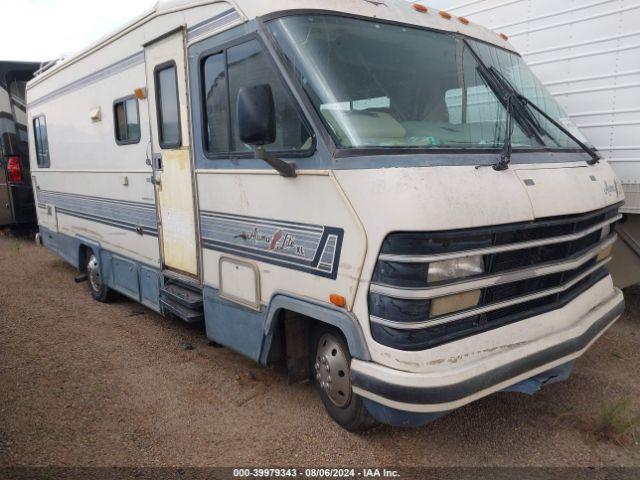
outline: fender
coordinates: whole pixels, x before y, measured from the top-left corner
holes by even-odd
[[[264,326],[264,337],[260,355],[260,363],[266,364],[269,351],[271,347],[272,339],[276,324],[276,319],[280,311],[285,310],[297,313],[338,328],[343,334],[347,342],[352,357],[366,361],[371,359],[363,333],[357,318],[351,312],[306,298],[297,297],[286,293],[275,293],[270,301]]]
[[[96,256],[100,267],[100,275],[105,277],[103,270],[103,264],[101,256],[102,251],[101,244],[96,241],[80,235],[76,235],[76,240],[79,242],[77,252],[78,264],[77,266],[78,270],[84,272],[86,266],[85,264],[87,259],[82,257],[81,252],[81,246],[90,247]]]

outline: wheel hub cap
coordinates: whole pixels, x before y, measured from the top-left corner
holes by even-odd
[[[98,261],[94,255],[91,255],[90,259],[87,266],[87,271],[90,283],[92,289],[97,292],[101,289],[101,285]]]
[[[320,338],[318,343],[316,360],[314,366],[316,379],[320,387],[334,404],[339,407],[344,407],[349,403],[351,395],[351,386],[349,376],[349,363],[341,345],[333,335],[329,334],[325,334]]]

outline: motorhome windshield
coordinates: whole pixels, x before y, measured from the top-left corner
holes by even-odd
[[[464,39],[456,34],[324,14],[287,16],[270,22],[269,27],[275,40],[339,148],[500,149],[504,144],[507,115],[506,108],[481,76],[477,58],[496,69],[524,96],[563,125],[567,116],[518,55],[484,43]],[[513,149],[576,149],[577,145],[556,127],[537,112],[531,112],[542,128],[536,132],[524,129],[516,121],[512,139]]]

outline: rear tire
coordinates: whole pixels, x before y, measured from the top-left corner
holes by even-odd
[[[366,409],[361,397],[353,393],[350,378],[350,370],[351,356],[347,345],[341,334],[334,329],[327,326],[319,326],[313,331],[311,349],[313,353],[311,367],[313,382],[319,393],[327,412],[334,421],[347,430],[353,432],[365,431],[378,424]]]
[[[97,256],[90,249],[88,252],[86,268],[89,286],[92,297],[96,300],[103,303],[107,303],[113,299],[113,292],[109,289],[104,281],[102,281],[100,266]]]

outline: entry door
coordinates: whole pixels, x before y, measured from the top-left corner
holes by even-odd
[[[146,65],[151,136],[152,162],[159,221],[160,243],[164,268],[194,276],[198,276],[198,265],[195,206],[192,167],[190,152],[189,122],[187,104],[187,80],[185,62],[185,48],[184,29],[181,29],[145,46],[145,59]]]

